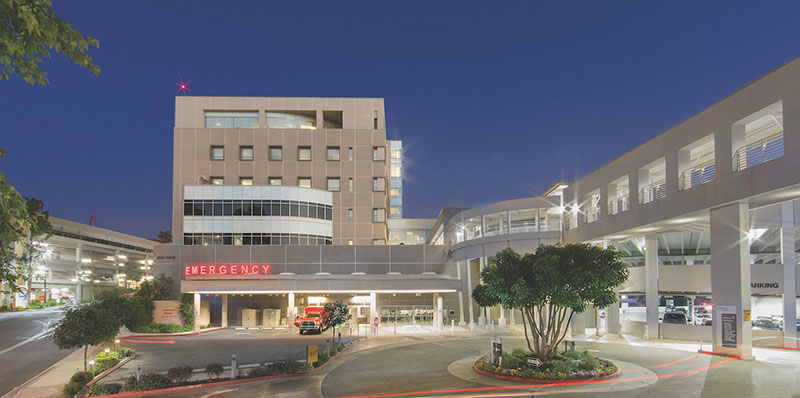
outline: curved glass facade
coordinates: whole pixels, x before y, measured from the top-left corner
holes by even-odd
[[[453,232],[454,244],[478,238],[509,234],[534,232],[561,231],[561,214],[558,208],[551,208],[535,208],[497,212],[467,219],[457,223]]]

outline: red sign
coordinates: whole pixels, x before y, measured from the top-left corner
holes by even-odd
[[[39,301],[40,301],[44,302],[45,300],[45,296],[39,296]]]
[[[127,291],[124,294],[126,298],[130,298],[131,296],[131,292]]]
[[[379,318],[376,316],[374,319],[374,326],[377,327],[379,326]]]
[[[184,273],[185,276],[251,276],[265,275],[269,273],[270,268],[270,264],[194,264],[185,266]]]

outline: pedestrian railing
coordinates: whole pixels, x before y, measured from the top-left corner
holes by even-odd
[[[735,151],[732,161],[732,168],[734,172],[743,170],[783,156],[784,152],[784,136],[782,131],[780,133],[753,143],[741,147]]]
[[[679,190],[684,190],[713,181],[715,178],[715,161],[711,160],[702,164],[697,165],[682,172],[679,178]]]

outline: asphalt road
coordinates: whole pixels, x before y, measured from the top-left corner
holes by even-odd
[[[591,385],[562,387],[528,387],[523,389],[502,387],[513,383],[487,379],[468,370],[459,374],[451,370],[457,361],[486,353],[489,335],[461,334],[452,335],[400,336],[372,338],[356,345],[319,372],[306,376],[232,385],[160,395],[172,397],[325,397],[370,397],[393,396],[418,397],[439,396],[456,397],[523,396],[555,394],[588,398],[600,394],[617,397],[781,397],[800,398],[800,352],[786,353],[788,359],[781,361],[746,361],[699,354],[695,352],[653,347],[594,342],[578,343],[579,349],[586,349],[599,356],[613,360],[633,363],[652,376],[645,378],[629,377],[624,373],[616,379]],[[504,350],[522,345],[525,339],[515,336],[504,336]],[[624,387],[629,390],[611,390]]]
[[[0,368],[0,396],[4,395],[29,379],[35,376],[66,356],[73,351],[58,349],[49,337],[53,327],[62,316],[62,311],[57,307],[52,307],[47,309],[0,313]]]

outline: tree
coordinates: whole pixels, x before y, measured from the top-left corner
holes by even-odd
[[[52,228],[48,220],[49,216],[48,212],[43,210],[43,203],[36,199],[23,197],[15,188],[7,183],[6,176],[0,171],[0,283],[5,291],[13,292],[17,290],[17,280],[29,280],[36,251],[34,245],[34,240],[48,233]],[[12,246],[16,242],[23,244],[24,248],[22,256],[17,255]],[[0,159],[4,158],[6,152],[0,147]]]
[[[173,287],[174,286],[172,278],[168,277],[162,273],[159,277],[151,281],[145,281],[140,284],[134,295],[133,299],[141,303],[146,310],[148,314],[152,314],[154,309],[153,300],[161,300],[168,299],[172,293]]]
[[[171,243],[173,239],[171,231],[159,231],[157,235],[153,240],[157,242],[164,243]]]
[[[325,303],[322,319],[322,324],[331,327],[334,341],[336,336],[336,328],[351,319],[351,315],[347,306],[343,301],[339,300],[333,303]]]
[[[535,253],[522,256],[510,248],[505,249],[496,255],[493,262],[481,272],[482,285],[478,285],[473,291],[473,297],[478,304],[485,307],[501,304],[506,308],[520,310],[523,316],[525,335],[528,347],[535,357],[547,361],[554,357],[558,345],[565,338],[568,326],[574,314],[582,312],[590,305],[599,308],[607,307],[618,300],[614,289],[627,280],[628,272],[626,265],[620,261],[620,253],[613,246],[605,249],[587,244],[541,245]]]
[[[68,309],[55,328],[52,338],[57,346],[61,349],[68,349],[84,347],[84,371],[87,367],[87,353],[89,345],[96,345],[110,341],[117,335],[120,327],[120,322],[112,312],[90,304]]]
[[[150,324],[152,320],[152,311],[148,313],[145,306],[139,301],[127,298],[123,296],[123,290],[116,289],[112,292],[103,292],[98,300],[95,304],[98,308],[107,310],[113,314],[119,320],[120,324],[129,330],[133,330],[138,327]]]
[[[11,75],[20,75],[27,83],[44,85],[48,84],[47,73],[39,66],[43,58],[50,58],[50,49],[69,57],[76,64],[98,76],[100,69],[87,54],[90,46],[98,47],[98,41],[75,30],[71,25],[56,16],[50,0],[0,0],[0,62],[0,79],[9,80]]]

